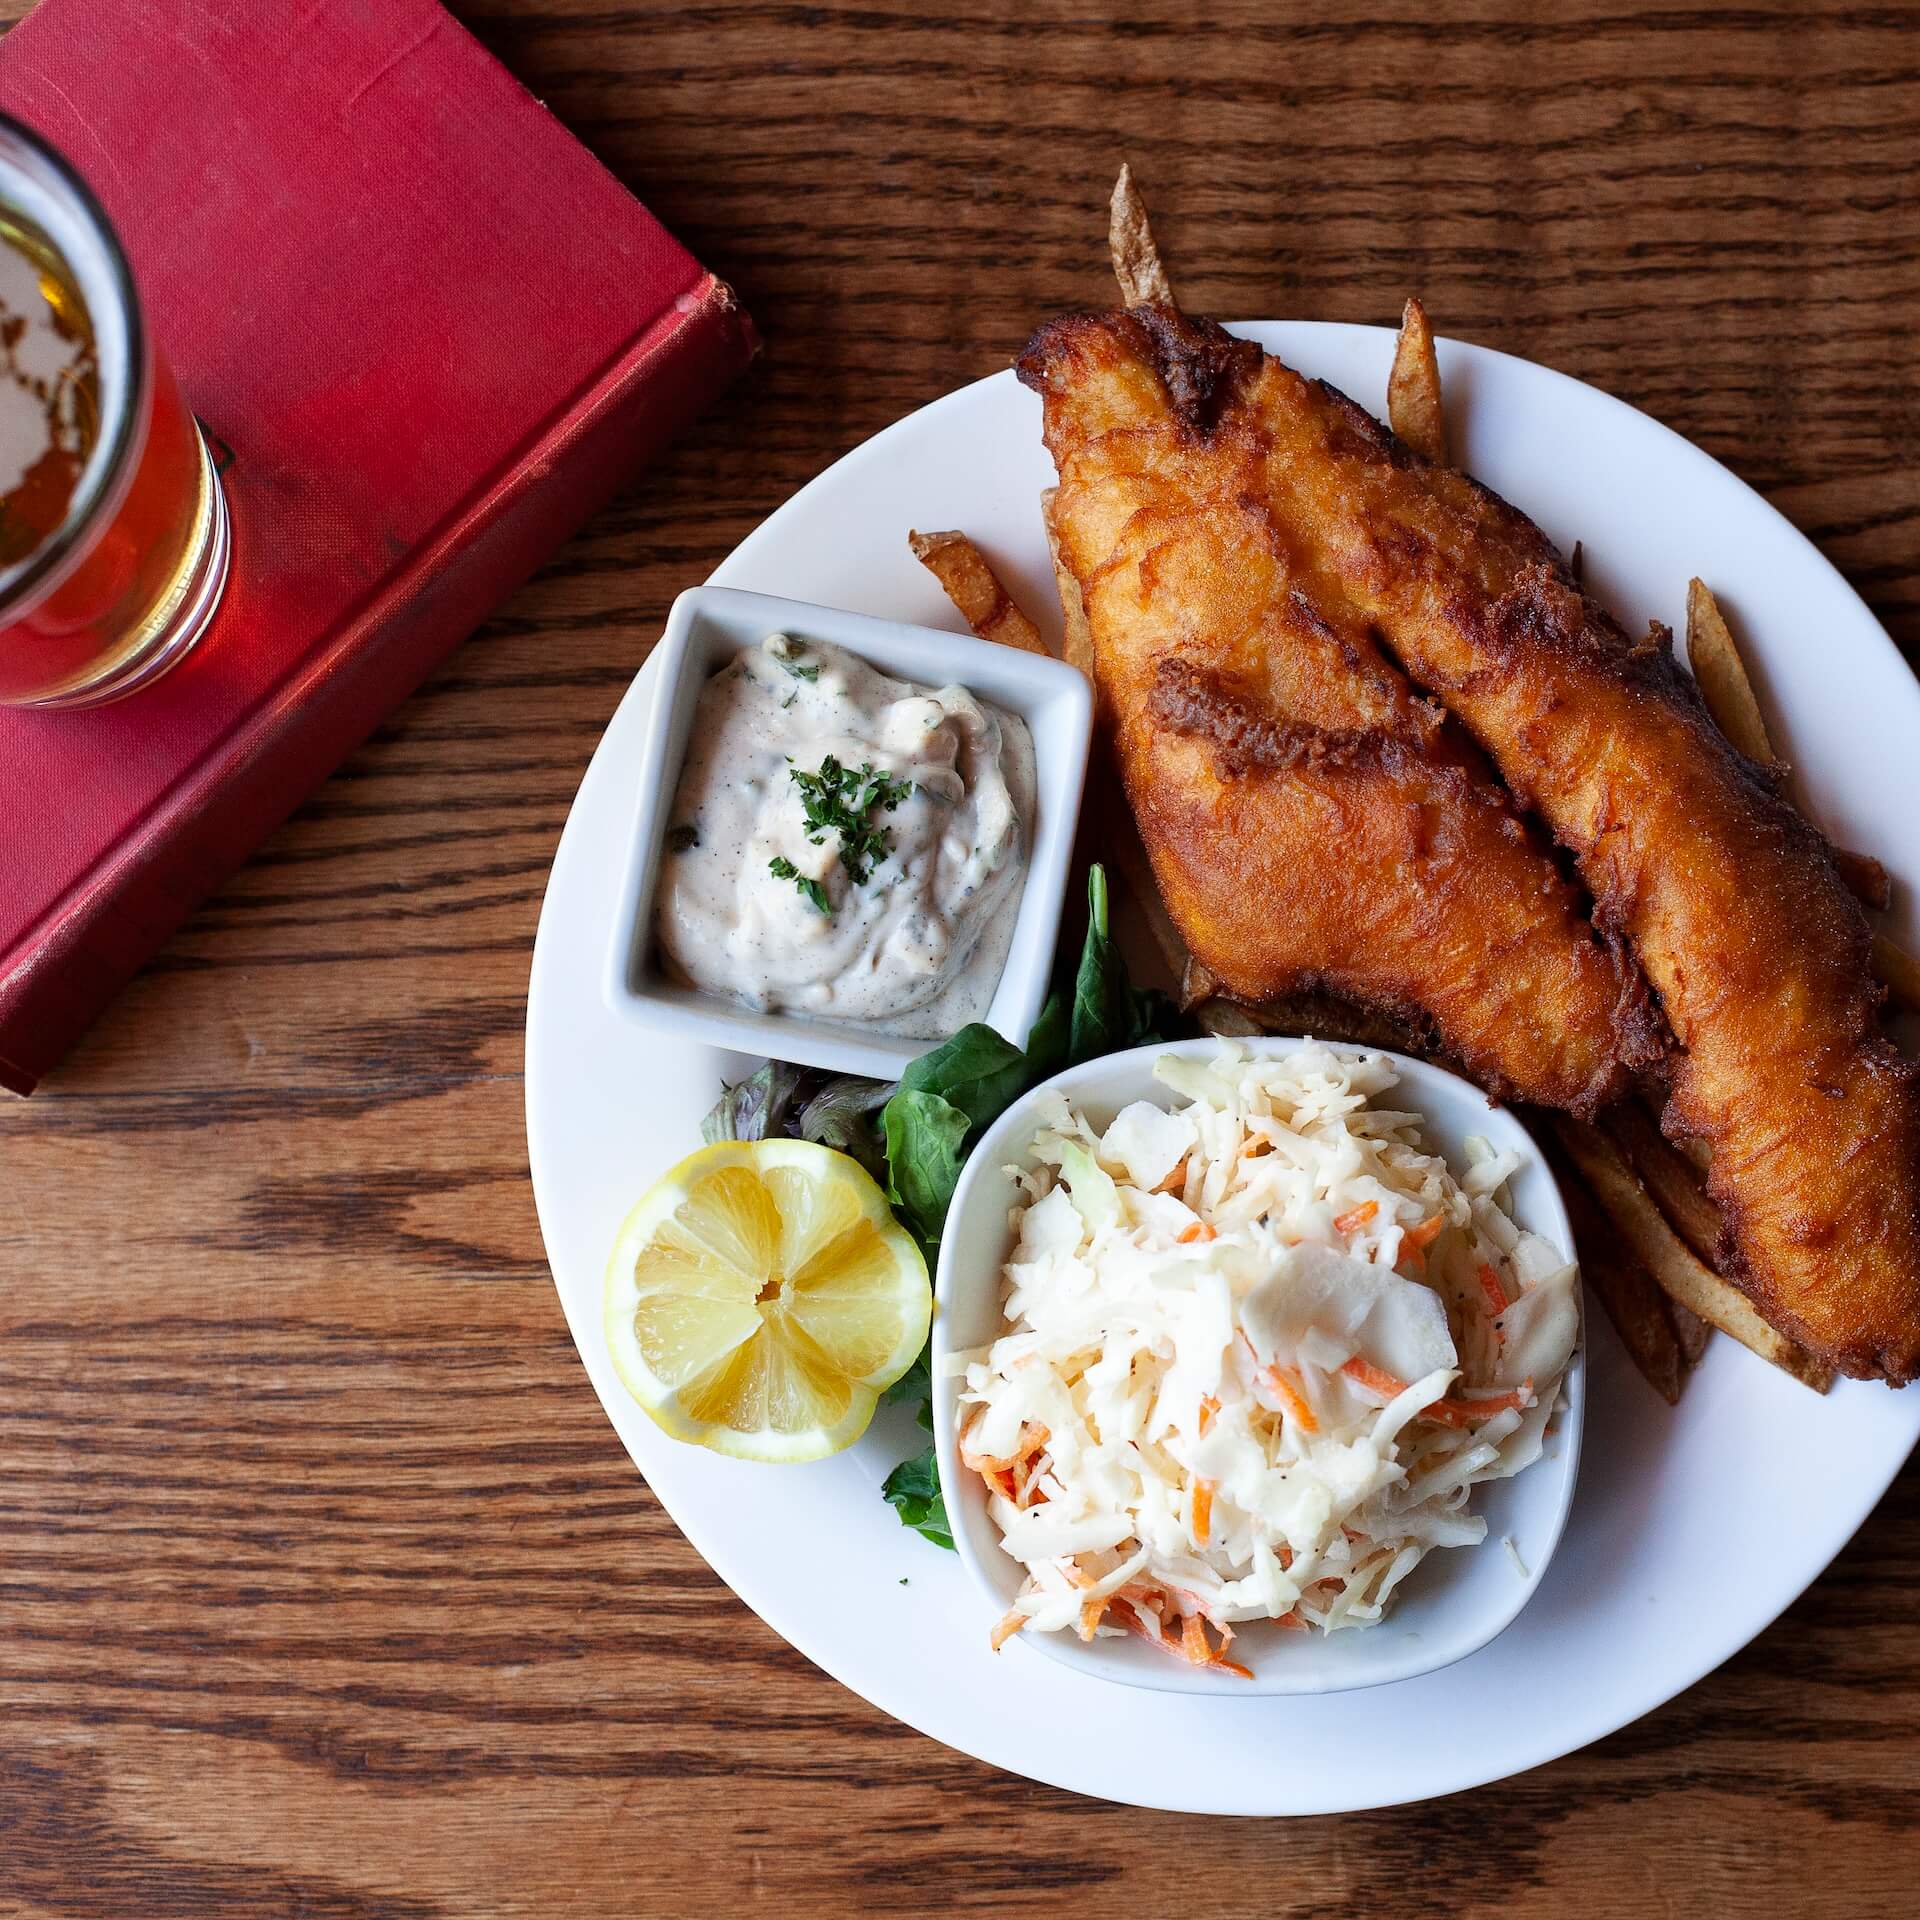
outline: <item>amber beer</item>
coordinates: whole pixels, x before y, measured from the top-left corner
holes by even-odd
[[[178,662],[204,630],[224,586],[228,555],[227,514],[219,482],[196,423],[147,332],[126,260],[102,210],[67,163],[24,127],[0,115],[0,703],[48,707],[95,705],[131,693]]]

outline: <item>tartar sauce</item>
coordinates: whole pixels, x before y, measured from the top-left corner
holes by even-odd
[[[896,1037],[939,1039],[987,1013],[1004,964],[1024,879],[1034,788],[1033,746],[1025,724],[955,684],[936,690],[891,678],[835,645],[775,634],[720,669],[702,690],[666,838],[655,910],[656,939],[670,967],[692,985],[763,1011],[788,1010],[865,1024]]]

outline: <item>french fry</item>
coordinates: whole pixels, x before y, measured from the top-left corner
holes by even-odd
[[[1643,1106],[1622,1103],[1608,1114],[1604,1125],[1624,1151],[1666,1219],[1702,1262],[1717,1272],[1722,1258],[1723,1221],[1720,1210],[1705,1190],[1695,1165],[1665,1138],[1651,1114]]]
[[[1585,1182],[1555,1153],[1554,1159],[1574,1234],[1575,1251],[1583,1278],[1598,1296],[1638,1371],[1669,1405],[1677,1404],[1687,1369],[1691,1364],[1675,1322],[1675,1311],[1687,1312],[1663,1293],[1642,1263],[1630,1252]]]
[[[1688,584],[1688,656],[1711,717],[1738,750],[1763,766],[1775,767],[1772,745],[1736,643],[1711,591],[1697,577]],[[1920,961],[1884,934],[1875,934],[1872,950],[1872,968],[1895,1002],[1908,1011],[1920,1011]],[[1842,880],[1866,907],[1883,910],[1890,901],[1890,882],[1885,867],[1871,856],[1837,848],[1833,854]]]
[[[1872,963],[1875,974],[1888,989],[1893,1002],[1909,1012],[1920,1012],[1920,960],[1883,934],[1875,934],[1872,948]]]
[[[1872,911],[1885,912],[1891,904],[1892,892],[1891,878],[1884,864],[1872,855],[1837,847],[1833,849],[1833,857],[1843,883],[1859,902]]]
[[[1129,166],[1123,162],[1111,196],[1109,241],[1112,266],[1127,308],[1149,303],[1171,305],[1176,302],[1156,244],[1144,205],[1133,182]]]
[[[1189,1012],[1219,993],[1219,979],[1204,965],[1189,954],[1183,967],[1177,1000],[1181,1012]]]
[[[1733,746],[1749,759],[1768,769],[1776,765],[1768,733],[1749,677],[1728,626],[1711,591],[1696,577],[1689,582],[1687,602],[1687,644],[1689,664],[1712,718]]]
[[[1195,1009],[1195,1017],[1202,1030],[1212,1036],[1222,1038],[1254,1038],[1271,1030],[1252,1011],[1242,1004],[1223,997],[1215,997],[1204,1002]]]
[[[1699,1317],[1819,1393],[1832,1385],[1833,1372],[1767,1324],[1743,1295],[1701,1263],[1667,1222],[1616,1144],[1607,1135],[1584,1123],[1562,1117],[1555,1123],[1559,1138],[1624,1244],[1662,1289]]]
[[[1714,1330],[1680,1300],[1668,1297],[1666,1304],[1682,1354],[1689,1368],[1697,1365]]]
[[[1054,521],[1053,506],[1057,489],[1047,489],[1041,496],[1042,514],[1061,604],[1064,627],[1062,657],[1091,680],[1095,680],[1092,636],[1077,578],[1065,562]]]
[[[1406,301],[1388,385],[1388,415],[1393,430],[1404,442],[1436,465],[1450,465],[1439,372],[1433,338],[1422,302],[1416,296]]]
[[[948,531],[923,534],[913,530],[908,537],[913,552],[936,578],[977,637],[1040,655],[1048,652],[1036,626],[1016,605],[976,544],[964,532]]]

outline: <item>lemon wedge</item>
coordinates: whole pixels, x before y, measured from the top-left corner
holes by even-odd
[[[675,1165],[633,1208],[616,1239],[605,1282],[606,1329],[612,1356],[625,1385],[655,1422],[673,1437],[744,1459],[787,1462],[820,1458],[845,1448],[867,1428],[881,1392],[910,1368],[926,1340],[932,1303],[925,1261],[869,1175],[850,1157],[815,1143],[774,1140],[713,1145]]]

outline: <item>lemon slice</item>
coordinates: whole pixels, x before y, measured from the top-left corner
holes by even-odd
[[[810,1142],[775,1140],[711,1145],[675,1165],[635,1206],[618,1234],[606,1277],[606,1326],[614,1364],[637,1401],[669,1435],[736,1457],[764,1461],[813,1460],[841,1450],[865,1431],[882,1391],[911,1367],[926,1340],[932,1303],[925,1261],[864,1168],[842,1153]]]

